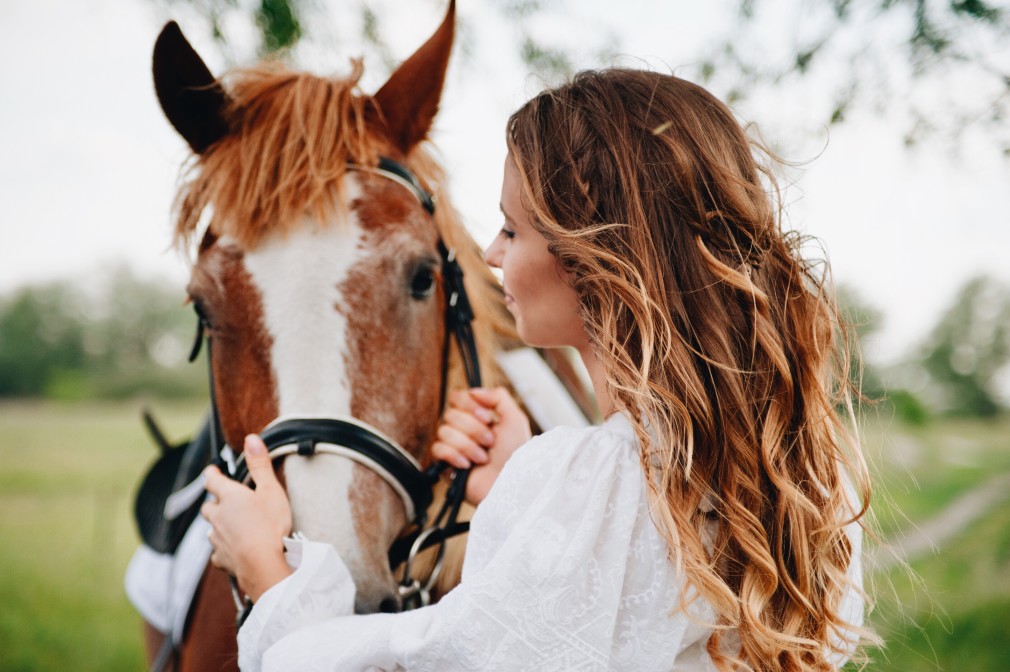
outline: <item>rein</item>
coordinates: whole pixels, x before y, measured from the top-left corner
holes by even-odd
[[[448,539],[469,530],[469,521],[456,521],[464,499],[469,470],[454,469],[444,504],[428,526],[427,509],[433,499],[433,488],[447,464],[440,463],[424,470],[413,456],[397,443],[363,421],[349,417],[276,419],[261,434],[273,462],[293,453],[306,456],[322,453],[337,455],[354,461],[372,470],[394,489],[402,500],[407,516],[409,532],[396,539],[388,551],[390,568],[404,565],[398,589],[404,611],[429,604],[431,591],[441,573]],[[446,301],[446,332],[442,395],[443,403],[447,391],[448,343],[451,335],[457,342],[469,387],[480,387],[481,381],[477,350],[472,328],[473,312],[463,284],[463,272],[456,259],[455,250],[448,248],[439,236],[438,248],[442,263],[443,289]],[[198,318],[197,334],[188,360],[194,362],[206,340],[212,420],[211,427],[212,463],[236,480],[248,484],[249,474],[243,453],[237,455],[234,470],[222,454],[221,428],[215,392],[209,322],[198,306],[194,305]],[[348,164],[349,169],[376,174],[400,184],[410,191],[430,215],[434,214],[435,202],[413,173],[403,165],[387,157],[381,157],[377,167]],[[411,566],[418,553],[437,545],[438,549],[433,570],[424,582],[412,575]],[[253,607],[251,601],[239,593],[236,578],[229,576],[238,614],[236,626],[241,627]]]

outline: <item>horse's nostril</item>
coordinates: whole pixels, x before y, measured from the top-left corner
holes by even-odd
[[[399,601],[392,597],[386,597],[379,603],[379,611],[382,613],[396,613],[400,611]]]

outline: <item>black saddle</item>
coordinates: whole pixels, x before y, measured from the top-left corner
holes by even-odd
[[[206,493],[202,492],[187,508],[170,518],[166,517],[165,506],[170,496],[193,482],[211,461],[213,455],[218,455],[223,445],[212,446],[211,418],[209,413],[196,436],[191,440],[171,444],[165,437],[151,415],[145,410],[143,419],[155,442],[161,450],[161,455],[153,464],[143,478],[135,499],[134,513],[140,536],[145,544],[160,553],[173,554],[198,513]]]

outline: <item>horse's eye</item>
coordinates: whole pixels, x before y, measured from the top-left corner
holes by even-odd
[[[195,298],[191,296],[190,301],[199,320],[207,327],[211,327],[211,322],[209,314],[203,301],[199,298]]]
[[[435,273],[433,269],[429,267],[420,267],[413,275],[410,282],[410,288],[411,296],[416,299],[423,299],[429,297],[433,292],[435,285]]]

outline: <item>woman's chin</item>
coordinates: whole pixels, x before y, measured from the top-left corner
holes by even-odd
[[[527,331],[520,317],[513,312],[515,323],[516,332],[523,343],[529,346],[537,347],[530,339],[530,335]]]

